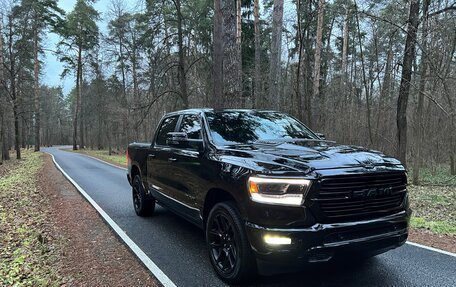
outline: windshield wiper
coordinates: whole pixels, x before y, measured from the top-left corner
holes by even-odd
[[[280,138],[282,139],[277,139],[259,140],[254,142],[254,144],[263,144],[278,145],[282,143],[291,142],[306,142],[310,141],[323,142],[329,142],[328,140],[316,139],[308,139],[298,138],[294,139],[286,138]]]
[[[252,144],[246,143],[237,143],[235,144],[229,144],[224,146],[227,147],[232,148],[235,147],[252,147]]]
[[[278,142],[274,140],[259,140],[252,143],[255,144],[270,145],[277,145],[281,143],[282,142]]]

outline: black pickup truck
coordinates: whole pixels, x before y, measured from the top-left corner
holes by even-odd
[[[239,283],[256,274],[277,270],[284,266],[299,267],[312,262],[326,262],[335,257],[354,256],[366,257],[376,255],[400,246],[406,242],[411,211],[408,204],[406,171],[399,161],[381,153],[356,146],[341,145],[324,139],[323,135],[315,133],[293,117],[276,111],[193,109],[170,113],[164,116],[151,143],[133,143],[128,146],[128,179],[132,187],[134,209],[139,216],[151,216],[157,203],[171,210],[204,230],[211,262],[219,277],[229,283]]]

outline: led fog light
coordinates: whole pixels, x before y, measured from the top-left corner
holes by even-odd
[[[290,245],[291,243],[291,238],[282,236],[266,235],[264,237],[264,242],[270,245]]]

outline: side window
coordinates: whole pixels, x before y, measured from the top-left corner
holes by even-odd
[[[201,139],[201,127],[200,120],[198,115],[184,115],[182,121],[179,131],[182,132],[186,132],[188,136],[189,139]]]
[[[158,135],[156,140],[156,144],[161,145],[166,145],[167,135],[169,132],[173,132],[175,129],[179,116],[173,116],[167,118],[163,121],[159,130]]]

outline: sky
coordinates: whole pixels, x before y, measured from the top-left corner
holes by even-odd
[[[44,60],[43,58],[44,66],[42,79],[42,83],[51,86],[62,86],[64,90],[64,94],[68,94],[74,86],[75,78],[71,74],[62,80],[60,76],[63,70],[63,65],[58,60],[54,53],[52,52],[56,50],[56,45],[59,40],[59,36],[53,33],[48,33],[47,38],[43,43],[46,50]],[[103,19],[109,8],[110,4],[110,0],[98,0],[95,5],[95,9],[101,13],[101,20],[99,24],[101,32],[106,29],[106,23]],[[77,0],[59,0],[59,6],[68,13],[72,10]],[[124,2],[130,2],[129,0]]]

